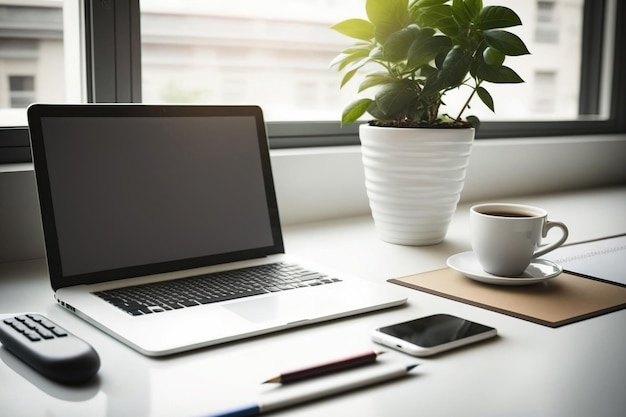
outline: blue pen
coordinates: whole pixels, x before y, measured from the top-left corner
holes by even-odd
[[[315,384],[308,386],[301,386],[300,389],[291,391],[278,389],[273,393],[276,395],[266,395],[264,399],[258,403],[244,406],[221,413],[211,415],[208,417],[246,417],[255,416],[272,411],[321,398],[402,377],[415,368],[419,364],[403,365],[385,365],[379,364],[368,368],[366,372],[359,372]]]

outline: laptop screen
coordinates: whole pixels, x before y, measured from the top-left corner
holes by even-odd
[[[34,105],[29,108],[29,122],[35,169],[40,199],[49,268],[54,288],[171,271],[252,258],[282,252],[283,248],[264,125],[261,110],[252,106],[47,105]]]

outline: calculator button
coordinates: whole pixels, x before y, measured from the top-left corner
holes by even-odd
[[[51,332],[58,337],[64,337],[68,335],[68,333],[63,330],[63,329],[55,327],[54,327],[50,329]]]
[[[42,339],[37,332],[33,331],[29,331],[23,334],[30,340],[33,341],[38,341],[42,340]]]

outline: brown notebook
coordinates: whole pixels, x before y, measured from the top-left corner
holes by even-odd
[[[389,280],[389,282],[505,314],[554,328],[622,309],[626,307],[626,288],[576,275],[565,272],[550,280],[537,284],[525,286],[496,286],[473,281],[453,269],[446,268],[433,271]]]

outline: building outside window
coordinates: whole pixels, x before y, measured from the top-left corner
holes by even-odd
[[[25,108],[34,101],[66,102],[65,58],[63,36],[63,0],[35,0],[26,2],[17,0],[2,0],[0,4],[0,126],[25,125]]]
[[[535,91],[533,92],[534,98],[534,108],[537,113],[552,113],[557,105],[555,97],[557,74],[555,71],[537,71],[534,75],[534,81]]]
[[[8,77],[9,81],[9,99],[11,108],[25,108],[30,104],[34,102],[36,98],[35,89],[35,76],[21,76],[11,75]]]
[[[220,0],[140,0],[141,14],[142,101],[148,103],[256,104],[262,105],[267,121],[338,120],[345,105],[355,98],[357,81],[339,90],[340,75],[328,66],[334,55],[352,42],[328,28],[342,19],[364,15],[364,0],[294,2],[289,0],[241,0],[233,3]],[[532,55],[507,58],[507,63],[527,81],[525,85],[489,85],[496,104],[495,115],[477,100],[471,111],[483,120],[577,120],[578,114],[583,0],[526,1],[504,0],[484,0],[485,4],[500,4],[514,9],[520,16],[524,25],[511,29],[526,41]],[[6,108],[27,106],[31,101],[46,102],[76,101],[77,97],[69,98],[66,90],[79,81],[74,79],[69,84],[65,75],[62,0],[32,0],[25,5],[19,0],[2,0],[0,4],[0,87],[0,112],[7,126]],[[553,73],[555,65],[561,67],[551,89],[556,106],[535,106],[545,100],[543,90],[536,82],[547,82],[536,74]],[[16,78],[11,86],[7,77],[30,73],[31,81]],[[450,107],[457,105],[465,96],[449,99]]]
[[[535,36],[535,41],[539,43],[558,43],[559,37],[559,28],[555,1],[538,1],[537,4],[536,25]]]

